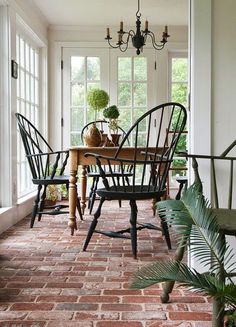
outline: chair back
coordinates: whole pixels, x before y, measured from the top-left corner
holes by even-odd
[[[211,203],[213,207],[217,209],[222,208],[226,208],[230,210],[236,207],[236,202],[234,201],[236,193],[236,187],[235,189],[236,181],[236,169],[235,165],[236,161],[236,157],[228,154],[236,145],[236,139],[228,146],[220,156],[209,155],[187,154],[186,153],[186,157],[192,159],[192,165],[194,172],[195,180],[202,188],[202,183],[199,174],[198,165],[199,167],[199,160],[208,159],[207,161],[210,161],[211,179]]]
[[[20,134],[22,139],[25,152],[30,168],[33,180],[46,179],[49,175],[52,179],[55,176],[61,154],[60,152],[53,152],[53,150],[45,139],[33,124],[29,120],[19,113],[15,114],[17,121],[18,125]],[[66,164],[66,161],[60,170],[59,175],[62,175]]]
[[[165,189],[166,181],[175,150],[181,134],[185,127],[187,116],[186,110],[182,104],[171,102],[157,106],[148,111],[139,118],[129,130],[124,137],[114,157],[115,158],[101,159],[109,162],[105,163],[112,169],[111,165],[115,162],[121,166],[121,171],[124,171],[127,164],[133,164],[133,174],[129,181],[129,186],[125,178],[117,184],[115,178],[112,179],[113,185],[117,190],[124,192],[153,192]],[[123,155],[127,139],[131,141],[132,151],[127,150],[125,155]],[[100,167],[104,180],[104,184],[108,191],[110,186],[103,173]],[[98,166],[101,166],[101,160],[97,159]]]

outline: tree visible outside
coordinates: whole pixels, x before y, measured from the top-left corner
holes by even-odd
[[[172,58],[171,67],[172,67],[171,74],[171,100],[175,102],[181,103],[182,105],[187,106],[188,88],[188,62],[187,58],[181,58]],[[179,141],[177,145],[176,151],[186,151],[187,147],[187,134],[182,134]],[[174,159],[172,167],[175,168],[179,168],[186,167],[186,160],[182,159]],[[181,175],[186,175],[186,170],[172,170],[172,176]],[[176,120],[172,127],[175,128]],[[187,126],[186,125],[185,130],[186,130]]]

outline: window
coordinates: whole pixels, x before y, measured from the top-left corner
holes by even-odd
[[[93,88],[100,88],[101,83],[100,82],[101,78],[100,73],[100,57],[92,57],[72,56],[71,59],[70,80],[71,78],[71,106],[70,110],[71,114],[71,138],[70,145],[78,145],[82,143],[81,138],[81,131],[84,125],[88,122],[94,120],[94,112],[93,112],[87,108],[86,95],[89,90]]]
[[[39,123],[39,85],[40,81],[39,76],[39,49],[31,45],[29,41],[25,39],[19,32],[16,36],[16,51],[19,76],[17,82],[17,112],[23,114],[26,118],[30,120],[32,124],[38,127]],[[18,132],[17,141],[17,176],[18,184],[17,194],[19,198],[28,194],[34,190],[29,169],[22,142],[22,141]]]
[[[173,54],[170,58],[170,97],[171,101],[178,102],[187,107],[188,91],[188,60],[186,56],[182,54]],[[176,176],[181,176],[186,175],[186,160],[181,158],[174,158],[172,166],[171,183],[175,182],[174,181]],[[186,151],[187,147],[187,128],[181,136],[177,146],[177,151]]]
[[[81,136],[81,132],[84,126],[89,122],[95,120],[95,112],[89,108],[86,100],[88,91],[93,88],[100,88],[106,90],[108,89],[108,83],[109,75],[107,50],[94,48],[63,48],[63,68],[62,72],[63,76],[63,131],[62,140],[63,148],[67,148],[69,146],[77,146],[82,144]],[[102,117],[102,112],[100,112],[97,118]]]
[[[147,57],[118,57],[118,70],[117,91],[118,107],[120,111],[120,115],[119,119],[122,123],[122,127],[127,131],[139,117],[147,111]],[[146,126],[144,125],[140,131],[139,134],[140,141],[142,142],[143,136],[146,132]],[[131,139],[131,145],[134,140]]]

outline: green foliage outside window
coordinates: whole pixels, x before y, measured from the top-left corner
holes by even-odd
[[[171,99],[172,101],[180,103],[185,106],[187,105],[187,92],[188,88],[187,81],[187,76],[188,72],[187,65],[187,58],[173,58],[172,61],[171,92]],[[186,151],[187,147],[187,133],[181,135],[180,139],[177,145],[176,152]],[[173,161],[172,168],[181,168],[186,167],[186,159],[174,159]],[[177,170],[172,170],[172,176],[181,175],[186,175],[186,170]],[[174,116],[172,128],[175,129],[177,121]],[[184,129],[187,130],[187,125]]]

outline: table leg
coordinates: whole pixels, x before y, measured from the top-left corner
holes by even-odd
[[[81,178],[81,209],[83,215],[86,207],[86,196],[87,180],[87,166],[84,166],[83,164],[81,171],[80,180]]]
[[[77,231],[76,216],[75,214],[76,210],[76,205],[78,200],[77,191],[77,170],[72,169],[70,170],[69,189],[69,219],[68,226],[70,227],[71,231],[71,236],[72,234],[73,236],[75,228]]]

